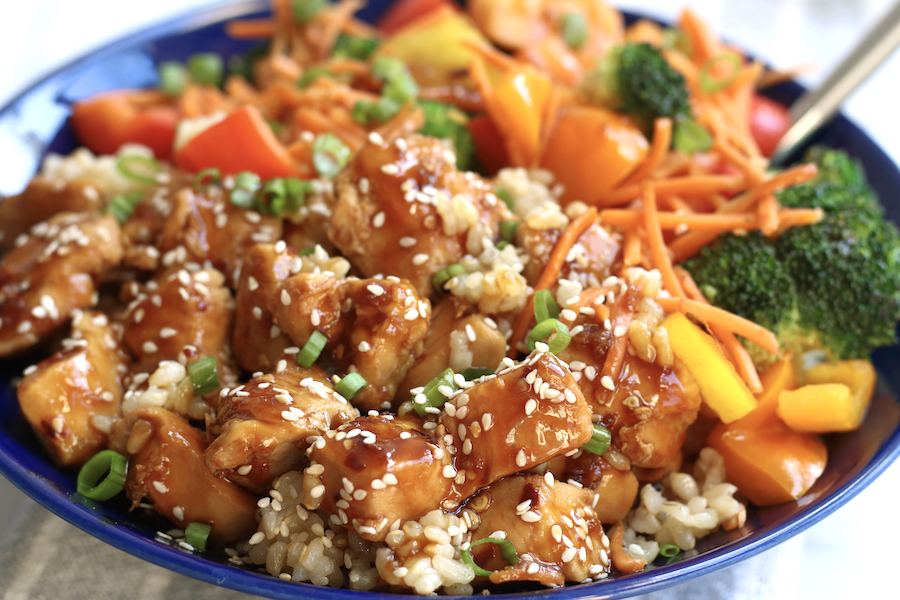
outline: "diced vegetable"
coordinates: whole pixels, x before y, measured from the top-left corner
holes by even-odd
[[[297,168],[283,144],[277,139],[258,109],[252,106],[245,106],[190,139],[176,156],[176,162],[182,168],[192,172],[199,172],[205,169],[216,168],[224,175],[248,171],[258,174],[263,180],[279,177],[286,177],[296,174]]]
[[[430,407],[439,408],[445,403],[449,394],[459,389],[454,380],[454,370],[447,368],[426,385],[421,393],[414,396],[412,403],[413,408],[420,417],[424,417],[427,413],[426,408]]]
[[[77,480],[77,492],[87,498],[97,501],[105,501],[115,496],[124,489],[128,465],[126,457],[112,450],[107,449],[99,452],[86,462],[79,472]]]
[[[511,69],[503,73],[494,84],[493,92],[487,101],[488,113],[503,137],[508,155],[515,166],[528,167],[536,163],[539,157],[541,134],[552,87],[550,80],[542,73],[532,68]],[[581,140],[588,139],[592,146],[598,142],[588,132],[581,130]]]
[[[319,357],[327,342],[327,337],[319,331],[314,331],[296,358],[296,363],[306,368],[310,368]]]
[[[816,366],[805,373],[804,381],[808,384],[795,390],[783,390],[778,397],[778,414],[793,430],[819,433],[849,431],[857,428],[861,422],[873,394],[877,375],[869,360],[847,360],[835,364],[825,363]]]
[[[317,15],[328,4],[328,0],[293,0],[291,6],[294,18],[298,23],[303,24],[307,22]]]
[[[594,424],[592,438],[588,443],[582,446],[582,449],[588,452],[601,456],[608,450],[611,444],[611,433],[607,428],[599,424]]]
[[[351,152],[349,148],[336,136],[328,133],[317,136],[313,145],[313,149],[312,160],[317,172],[322,176],[329,177],[334,177],[342,170],[349,160]]]
[[[629,175],[646,156],[649,146],[646,138],[630,119],[612,111],[598,107],[574,106],[561,110],[556,125],[547,140],[541,159],[541,166],[553,172],[557,180],[566,187],[562,198],[564,202],[579,200],[589,203],[595,203]]]
[[[757,406],[757,401],[751,393],[732,365],[726,358],[712,336],[690,321],[684,314],[672,313],[666,317],[662,325],[667,331],[672,349],[698,383],[703,400],[720,418],[724,423],[729,423],[746,415]]]
[[[169,96],[176,97],[181,94],[188,80],[188,73],[185,67],[177,61],[168,61],[160,64],[158,68],[159,82],[159,89]]]
[[[766,97],[754,94],[751,101],[750,131],[764,156],[771,156],[780,140],[791,125],[788,109],[780,104]]]
[[[471,542],[469,546],[470,549],[478,545],[489,543],[495,544],[500,548],[501,556],[512,566],[518,564],[519,558],[514,544],[510,540],[495,538],[484,538],[479,540]],[[493,572],[482,568],[475,563],[469,551],[465,550],[460,550],[460,555],[463,562],[467,564],[472,568],[476,575],[483,576],[488,576]]]
[[[188,367],[188,374],[191,380],[194,396],[202,396],[218,389],[220,385],[215,358],[211,356],[203,359],[195,363]]]
[[[358,373],[349,373],[349,374],[335,384],[335,391],[348,400],[350,400],[360,391],[367,386],[367,381]]]
[[[165,103],[163,97],[155,92],[124,90],[95,96],[87,100],[75,103],[72,108],[72,127],[81,142],[96,154],[114,154],[125,143],[137,143],[151,148],[158,159],[166,159],[171,155],[179,114],[176,108]]]
[[[195,522],[191,522],[185,530],[185,541],[199,551],[203,553],[206,549],[207,542],[212,529],[212,525]]]
[[[560,311],[559,307],[550,290],[540,290],[534,293],[534,313],[536,322],[539,323],[551,318],[555,319],[559,317]]]
[[[445,283],[455,276],[465,274],[467,273],[466,269],[460,264],[453,264],[439,270],[432,278],[432,283],[434,288],[437,293],[441,293],[444,291],[443,287]]]
[[[224,66],[221,56],[215,53],[200,53],[192,55],[188,60],[187,66],[191,79],[196,83],[202,85],[217,86],[221,83],[224,72]]]
[[[557,354],[565,349],[571,340],[571,333],[567,326],[560,321],[554,318],[548,318],[538,324],[532,329],[527,338],[527,342],[530,349],[534,350],[537,342],[541,341],[553,336],[548,342],[549,350],[552,354]]]
[[[338,38],[332,51],[332,56],[338,58],[351,58],[361,60],[367,60],[372,53],[378,48],[379,43],[376,39],[353,36],[341,33]]]
[[[482,168],[487,174],[492,175],[510,163],[503,139],[490,117],[486,115],[470,118],[468,125],[469,130],[472,135],[475,147],[475,155]]]

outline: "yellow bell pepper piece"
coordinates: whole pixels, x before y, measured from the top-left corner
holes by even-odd
[[[757,407],[758,402],[731,364],[726,358],[713,338],[681,313],[672,313],[666,317],[662,324],[667,330],[670,344],[674,352],[698,383],[703,401],[715,412],[724,423],[729,423],[743,417]]]
[[[823,433],[855,430],[860,424],[874,392],[877,375],[871,363],[865,360],[847,360],[832,364],[824,363],[816,366],[806,372],[804,378],[806,385],[792,392],[783,392],[779,395],[778,414],[794,430]]]

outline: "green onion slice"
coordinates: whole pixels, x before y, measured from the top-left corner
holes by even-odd
[[[254,173],[245,171],[238,173],[235,177],[234,185],[229,197],[231,203],[242,208],[251,208],[253,204],[256,191],[261,187],[261,178]]]
[[[212,526],[208,524],[196,522],[191,522],[185,530],[185,541],[196,549],[202,552],[206,550],[206,544],[212,529]]]
[[[116,165],[116,170],[129,179],[138,183],[152,185],[157,183],[156,175],[163,170],[159,162],[152,158],[138,155],[125,155],[118,158]]]
[[[549,319],[557,319],[560,314],[560,309],[550,290],[541,290],[534,293],[534,312],[536,323],[541,323]]]
[[[320,356],[328,340],[326,336],[319,331],[314,331],[300,352],[296,356],[296,363],[306,368],[310,368]]]
[[[676,545],[672,544],[661,544],[659,548],[659,554],[664,557],[668,558],[666,564],[669,564],[675,561],[679,560],[679,556],[681,552],[681,548]]]
[[[188,367],[188,374],[191,380],[194,396],[202,396],[215,390],[219,389],[220,385],[215,358],[211,356],[203,359],[195,363]]]
[[[663,31],[662,40],[662,49],[667,50],[671,50],[675,49],[679,50],[687,56],[691,56],[692,52],[692,41],[682,30],[675,28],[667,28]]]
[[[503,188],[496,188],[496,193],[497,197],[501,199],[506,205],[509,210],[514,212],[514,207],[515,205],[514,200],[510,192]]]
[[[403,105],[415,99],[418,94],[419,90],[418,86],[412,77],[408,72],[404,71],[401,74],[390,79],[386,83],[382,88],[381,92],[384,97],[391,100],[399,105]]]
[[[516,565],[519,561],[518,555],[514,543],[509,540],[488,537],[470,543],[469,548],[485,543],[491,543],[495,544],[500,548],[501,556],[505,560],[512,566]],[[476,575],[485,576],[489,576],[492,572],[477,565],[468,550],[460,550],[460,556],[463,562],[472,567]]]
[[[511,244],[505,240],[502,240],[496,244],[496,249],[501,251]]]
[[[357,100],[354,105],[351,112],[352,119],[358,123],[365,125],[369,124],[374,117],[373,112],[376,103],[365,100]]]
[[[208,168],[198,172],[194,179],[194,188],[198,191],[203,191],[221,183],[222,179],[220,170],[216,168]]]
[[[308,248],[301,250],[297,251],[297,256],[301,257],[308,256],[312,255],[315,251],[315,248]]]
[[[521,224],[521,221],[501,221],[499,225],[500,232],[503,240],[509,243],[513,243],[518,229]]]
[[[485,376],[494,374],[496,372],[494,370],[489,368],[484,368],[472,367],[459,372],[467,381],[471,381]]]
[[[335,384],[335,391],[348,400],[350,400],[361,390],[366,387],[367,383],[363,377],[358,373],[350,373]]]
[[[557,354],[566,348],[571,340],[571,333],[566,325],[554,318],[549,318],[540,322],[532,329],[527,339],[530,350],[534,350],[537,342],[545,339],[555,333],[555,337],[548,342],[550,353]]]
[[[418,393],[413,399],[412,404],[415,411],[420,417],[424,417],[427,413],[426,408],[431,407],[441,408],[447,399],[447,396],[440,391],[440,387],[446,387],[455,392],[458,388],[454,379],[455,372],[451,369],[447,368],[440,374],[429,382],[421,393],[424,397],[424,401],[417,401]]]
[[[201,85],[218,86],[222,80],[224,72],[224,68],[223,61],[220,55],[215,53],[198,53],[191,56],[187,62],[187,66],[191,79],[196,83]]]
[[[99,452],[86,462],[79,472],[77,479],[77,492],[87,498],[97,501],[105,501],[115,496],[124,489],[128,463],[126,457],[112,450],[107,449]]]
[[[611,434],[607,428],[599,424],[594,424],[592,438],[580,448],[588,452],[601,456],[609,449],[611,442]]]
[[[188,76],[187,71],[183,65],[174,61],[168,61],[160,64],[158,68],[159,84],[159,89],[168,96],[172,97],[176,97],[181,95],[187,82]]]
[[[372,72],[373,76],[385,81],[389,81],[403,76],[406,72],[406,66],[401,60],[391,57],[382,55],[377,57],[374,62],[372,68]]]
[[[588,35],[588,26],[585,18],[582,14],[575,12],[563,14],[560,20],[560,30],[562,38],[569,47],[576,50],[582,48],[587,41]]]
[[[707,92],[715,92],[727,87],[738,77],[741,63],[740,58],[734,53],[724,52],[709,58],[701,67],[699,78],[699,84],[702,89]],[[720,62],[728,63],[731,67],[731,71],[726,77],[718,78],[713,75],[713,71]]]
[[[712,147],[713,139],[710,133],[701,125],[695,121],[690,119],[677,121],[673,134],[673,146],[676,150],[689,155],[699,151],[707,151]]]
[[[312,151],[312,159],[317,172],[321,175],[327,177],[335,177],[346,165],[349,160],[352,151],[336,136],[330,133],[326,133],[317,136],[313,144]]]
[[[437,293],[441,294],[444,290],[443,286],[453,277],[467,273],[466,269],[461,264],[452,264],[437,271],[432,279],[433,286]]]
[[[351,58],[361,60],[367,60],[374,51],[378,48],[379,43],[376,39],[359,37],[348,35],[341,32],[336,41],[332,53],[332,57],[343,58]]]
[[[320,77],[330,77],[334,74],[326,67],[320,66],[318,67],[313,67],[305,71],[297,82],[297,86],[300,88],[305,88],[309,85],[316,79]]]
[[[299,23],[303,24],[309,21],[321,11],[327,5],[327,0],[293,0],[292,5],[292,10],[295,20]]]
[[[132,215],[136,206],[143,198],[142,192],[131,192],[124,194],[120,194],[113,197],[110,203],[107,207],[107,211],[115,217],[120,224],[124,224]]]

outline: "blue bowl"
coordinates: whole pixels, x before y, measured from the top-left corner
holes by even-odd
[[[69,153],[77,146],[67,119],[71,102],[105,90],[151,86],[157,84],[156,65],[163,60],[183,60],[193,52],[214,50],[227,58],[246,52],[255,44],[231,39],[225,33],[223,23],[231,17],[266,14],[267,2],[257,0],[195,13],[153,26],[76,60],[37,83],[0,110],[0,153],[7,163],[0,173],[0,194],[18,193],[27,183],[47,152]],[[592,597],[621,598],[670,586],[722,569],[777,545],[823,519],[863,490],[900,454],[900,411],[896,390],[900,389],[900,346],[878,350],[873,358],[881,377],[879,390],[859,431],[827,437],[829,456],[828,468],[809,493],[796,502],[750,511],[745,526],[737,531],[719,531],[699,542],[699,555],[668,565],[595,583],[552,590],[514,592],[503,596],[519,598],[551,595],[555,599]],[[32,434],[20,412],[11,382],[27,364],[19,360],[0,364],[0,380],[8,384],[0,392],[0,472],[31,497],[57,515],[106,543],[153,563],[206,582],[270,598],[338,600],[387,598],[394,595],[331,589],[287,582],[228,564],[224,555],[198,555],[173,546],[155,534],[171,526],[147,511],[128,512],[128,502],[122,499],[99,505],[76,496],[74,475],[57,469]],[[900,188],[900,170],[864,133],[844,116],[839,116],[811,141],[844,149],[861,160],[892,221],[900,221],[900,204],[893,192]],[[787,82],[768,92],[774,99],[788,105],[804,91],[797,84]],[[383,10],[387,2],[371,1],[361,17],[372,20]]]

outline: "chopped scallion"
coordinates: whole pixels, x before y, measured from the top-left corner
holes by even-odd
[[[560,313],[559,307],[550,290],[541,290],[534,293],[534,312],[536,323],[541,323],[549,319],[555,319],[559,317]]]
[[[358,373],[350,373],[335,384],[335,391],[348,400],[350,400],[360,391],[366,387],[367,383],[363,377]]]
[[[158,68],[159,84],[159,89],[166,95],[172,97],[180,96],[184,89],[188,79],[188,73],[185,67],[181,63],[173,61],[168,61],[160,64]]]
[[[114,451],[107,449],[99,452],[86,462],[79,472],[77,480],[77,492],[87,498],[97,501],[104,501],[113,497],[124,489],[126,479],[128,462],[125,456]]]
[[[528,336],[527,341],[530,349],[534,351],[536,343],[553,335],[552,339],[548,341],[549,351],[554,354],[557,354],[566,348],[571,340],[571,335],[567,326],[555,318],[549,318],[538,323],[531,331]]]
[[[418,394],[413,397],[412,404],[414,410],[420,417],[424,417],[427,413],[426,408],[430,407],[441,408],[446,401],[447,397],[440,388],[444,387],[448,388],[451,392],[455,392],[458,388],[454,380],[454,371],[448,368],[424,386],[421,396]]]
[[[373,111],[376,103],[365,100],[357,100],[352,108],[351,115],[354,120],[358,123],[365,125],[369,124],[373,118]]]
[[[297,22],[303,24],[309,21],[321,11],[327,4],[327,0],[293,0],[292,7],[293,16]]]
[[[332,76],[332,72],[326,67],[321,66],[317,67],[313,67],[306,70],[297,82],[297,86],[300,88],[305,88],[309,85],[316,79],[320,77],[328,77]]]
[[[674,129],[673,136],[673,147],[678,151],[690,155],[696,152],[701,152],[709,150],[712,147],[713,139],[710,133],[701,125],[695,121],[690,119],[686,119],[677,122]]]
[[[372,53],[378,47],[378,43],[377,39],[358,37],[341,33],[336,40],[331,56],[338,58],[349,58],[361,60],[367,60]]]
[[[601,456],[609,449],[611,442],[611,433],[607,428],[599,424],[594,424],[592,438],[580,448],[588,452]]]
[[[404,71],[402,74],[391,79],[386,82],[381,91],[383,97],[391,100],[399,105],[403,105],[415,99],[418,94],[419,90],[418,86],[414,80],[408,72]]]
[[[217,86],[221,83],[224,72],[224,68],[223,61],[220,55],[216,53],[198,53],[191,56],[187,62],[187,66],[191,79],[196,83],[202,85]]]
[[[116,170],[129,179],[138,183],[152,185],[157,183],[157,174],[163,171],[160,163],[153,158],[139,155],[124,155],[119,157],[116,163]]]
[[[188,374],[191,380],[194,396],[201,396],[219,389],[220,385],[215,358],[211,356],[199,361],[188,367]]]
[[[212,525],[196,522],[191,522],[185,530],[185,541],[199,551],[205,551],[207,542],[212,529]]]
[[[459,264],[452,264],[437,271],[431,280],[434,288],[440,295],[444,290],[444,286],[449,280],[458,275],[466,274],[467,272],[463,266]]]
[[[519,558],[514,543],[509,540],[488,537],[470,543],[469,549],[484,543],[492,543],[497,545],[500,549],[502,558],[508,562],[512,567],[519,563]],[[460,550],[460,556],[463,562],[472,567],[476,575],[483,576],[489,576],[492,572],[477,565],[468,550]]]
[[[209,168],[201,171],[194,177],[194,188],[198,191],[203,191],[213,186],[221,183],[222,179],[220,170],[216,168]]]
[[[472,367],[459,372],[467,381],[471,381],[485,376],[494,374],[495,370],[488,368],[484,368]]]
[[[499,225],[500,233],[503,240],[509,243],[514,243],[516,233],[521,223],[520,221],[501,221]]]
[[[723,89],[727,87],[736,80],[740,72],[741,60],[736,54],[728,52],[724,52],[712,57],[711,57],[702,65],[699,76],[699,85],[701,89],[707,92],[715,92]],[[719,63],[726,63],[731,66],[730,73],[723,77],[716,76],[713,72]]]
[[[385,81],[389,81],[402,76],[406,74],[406,65],[398,59],[387,56],[378,56],[375,60],[372,67],[372,73],[374,77],[381,79]]]
[[[659,547],[659,554],[664,557],[668,558],[666,564],[669,564],[680,559],[681,548],[676,545],[672,544],[661,544]]]
[[[239,173],[235,176],[234,185],[229,197],[231,203],[242,208],[250,208],[253,204],[255,195],[261,184],[261,178],[254,173],[245,171]]]
[[[124,224],[132,215],[136,206],[143,198],[143,194],[139,192],[130,192],[125,194],[121,194],[114,196],[107,207],[107,211],[115,217],[120,224]]]
[[[588,34],[588,28],[586,20],[582,14],[575,12],[563,14],[560,20],[560,30],[561,36],[567,45],[573,49],[580,49],[587,42]]]
[[[326,177],[335,177],[346,165],[350,158],[351,151],[336,135],[329,133],[318,135],[313,143],[312,154],[313,164],[319,174]]]
[[[315,251],[315,248],[308,248],[301,250],[297,251],[297,256],[301,257],[308,256],[312,255]]]
[[[514,207],[515,205],[514,200],[510,192],[503,188],[496,188],[496,193],[497,197],[501,199],[510,211],[514,211]]]
[[[296,363],[306,368],[310,368],[320,356],[328,340],[326,336],[319,331],[314,331],[300,352],[296,355]]]

